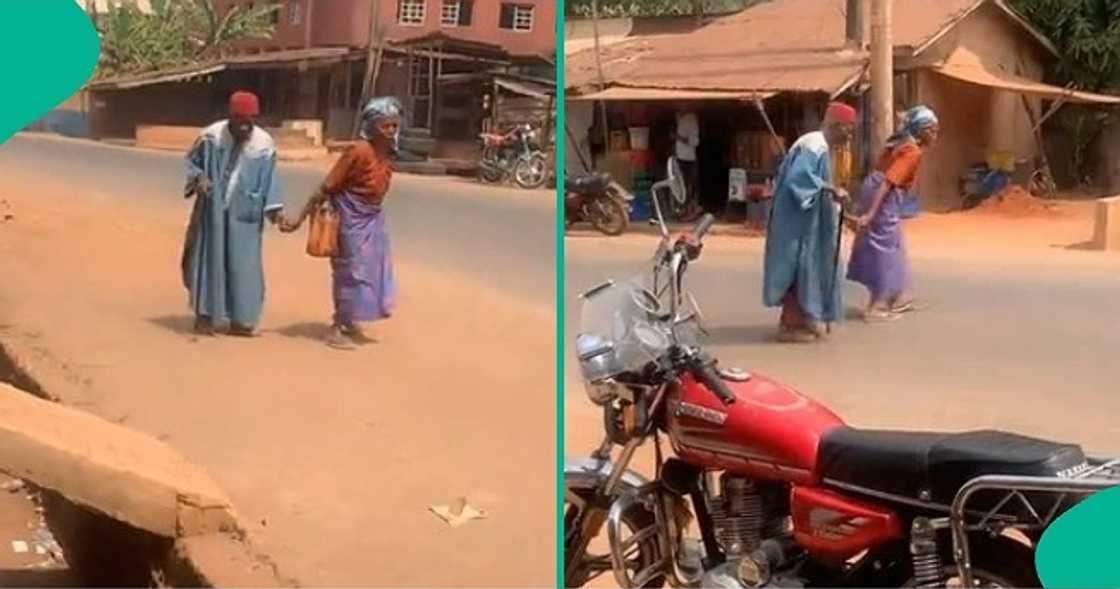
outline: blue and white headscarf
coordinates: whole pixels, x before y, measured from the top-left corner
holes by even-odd
[[[939,123],[938,119],[933,110],[926,106],[921,105],[910,109],[906,113],[901,128],[887,140],[887,147],[892,149],[906,142],[915,140],[918,134],[924,129],[928,127]]]
[[[403,116],[403,107],[398,99],[390,96],[376,97],[370,100],[362,110],[361,115],[361,122],[359,126],[359,135],[362,139],[369,140],[375,136],[374,125],[379,121],[385,118]],[[394,149],[400,137],[394,137]]]

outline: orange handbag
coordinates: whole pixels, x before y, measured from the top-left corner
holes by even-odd
[[[338,252],[339,216],[334,206],[328,200],[311,212],[308,239],[306,250],[307,254],[313,257],[324,258],[334,257]]]

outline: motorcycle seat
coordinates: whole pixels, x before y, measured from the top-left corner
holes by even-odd
[[[1060,473],[1083,465],[1088,460],[1079,446],[1048,441],[1005,432],[987,430],[959,433],[943,433],[861,430],[840,426],[825,434],[818,446],[818,468],[825,485],[856,492],[862,490],[885,499],[894,498],[948,506],[965,482],[982,475],[1008,475],[1042,477],[1056,477]]]
[[[583,174],[565,179],[565,188],[570,191],[584,193],[596,193],[605,190],[611,180],[610,175],[605,173],[596,173],[594,174]]]

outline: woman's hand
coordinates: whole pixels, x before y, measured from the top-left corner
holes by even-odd
[[[866,214],[856,217],[855,221],[856,227],[858,231],[863,231],[867,229],[870,225],[874,217],[870,214]]]
[[[302,220],[291,220],[285,217],[280,221],[279,226],[279,230],[283,233],[290,233],[294,232],[298,230],[302,224]]]

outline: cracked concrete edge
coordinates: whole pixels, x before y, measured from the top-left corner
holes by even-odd
[[[227,497],[208,497],[191,493],[177,493],[174,497],[174,532],[164,529],[151,531],[175,539],[175,546],[168,563],[185,569],[204,586],[217,587],[298,587],[298,581],[282,574],[276,564],[269,556],[258,551]],[[91,386],[45,348],[33,344],[34,337],[15,332],[10,325],[0,325],[0,385],[6,381],[22,392],[37,398],[65,406],[64,399],[74,398],[75,388]],[[65,497],[69,500],[100,512],[105,512],[86,498]],[[128,517],[120,513],[104,513],[117,520],[132,523]],[[80,408],[68,407],[73,410],[81,412]]]
[[[208,587],[299,587],[298,582],[282,575],[274,562],[267,556],[252,552],[241,538],[222,533],[217,533],[177,539],[169,558],[168,567],[178,579],[190,579],[197,585]]]

